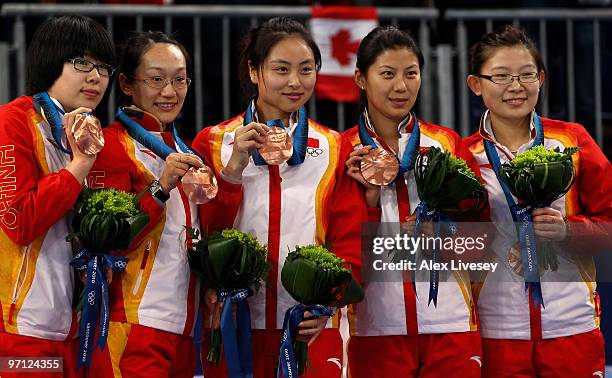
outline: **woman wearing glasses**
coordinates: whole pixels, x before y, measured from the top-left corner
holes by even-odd
[[[470,50],[470,75],[466,81],[473,93],[482,98],[487,108],[481,119],[479,131],[467,139],[466,143],[479,164],[488,194],[492,220],[499,231],[492,245],[493,257],[501,266],[494,272],[489,272],[479,290],[477,302],[483,340],[483,377],[558,377],[603,376],[605,365],[603,339],[599,329],[599,302],[595,284],[595,268],[590,254],[609,247],[609,225],[612,215],[612,172],[609,162],[593,140],[581,125],[538,117],[534,109],[545,78],[545,70],[542,59],[534,44],[522,31],[510,26],[506,26],[483,36]],[[535,145],[542,145],[547,149],[581,147],[572,159],[576,170],[576,181],[568,193],[547,207],[533,210],[533,226],[536,237],[554,241],[558,265],[556,270],[540,268],[534,275],[539,278],[543,304],[533,303],[540,290],[531,283],[526,291],[524,262],[513,222],[513,205],[517,201],[500,182],[497,169],[501,163],[508,162]]]
[[[27,62],[27,95],[0,107],[0,217],[0,248],[2,256],[0,266],[0,356],[63,357],[63,373],[35,373],[41,377],[65,377],[82,376],[82,370],[76,374],[78,340],[75,336],[77,329],[77,317],[72,308],[74,284],[73,270],[69,265],[73,252],[65,239],[69,231],[70,214],[96,156],[83,154],[76,145],[72,131],[76,114],[94,110],[102,99],[107,88],[115,59],[114,46],[108,32],[99,24],[90,18],[78,16],[67,16],[46,20],[35,33],[29,47]],[[1,377],[14,377],[24,373],[2,371]],[[67,149],[72,149],[72,160]]]
[[[145,193],[140,201],[141,207],[150,215],[149,225],[140,238],[124,253],[129,260],[126,271],[112,281],[110,289],[110,323],[107,347],[102,352],[98,347],[93,354],[91,377],[129,377],[142,376],[145,368],[147,376],[172,377],[193,377],[196,366],[196,358],[191,337],[198,305],[199,283],[190,271],[185,250],[185,226],[199,228],[198,207],[188,200],[179,181],[190,167],[202,167],[202,161],[190,152],[173,130],[173,123],[182,108],[190,81],[188,74],[189,58],[184,46],[160,32],[136,33],[127,40],[122,56],[118,79],[121,90],[128,99],[127,105],[119,108],[116,121],[104,129],[106,144],[88,178],[92,187],[110,187],[133,193]],[[164,156],[165,145],[175,152]]]

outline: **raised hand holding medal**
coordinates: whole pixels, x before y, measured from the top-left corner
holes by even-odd
[[[208,166],[205,165],[199,168],[191,167],[182,178],[183,190],[188,197],[190,201],[196,204],[205,204],[215,197],[218,191],[217,181],[213,172]]]
[[[104,146],[105,142],[100,122],[96,117],[89,113],[80,113],[75,115],[75,119],[71,129],[79,150],[88,155],[95,155],[101,151]]]
[[[394,181],[399,171],[399,162],[394,154],[390,153],[385,148],[380,147],[371,149],[363,158],[360,163],[360,168],[361,174],[366,181],[371,184],[380,186],[387,185]]]
[[[375,185],[387,185],[394,181],[398,174],[402,174],[412,169],[418,151],[420,136],[417,117],[413,113],[410,119],[413,124],[411,135],[403,152],[401,162],[395,155],[381,140],[376,141],[373,135],[371,135],[366,124],[366,117],[362,114],[359,120],[358,132],[362,145],[373,147],[361,160],[360,167],[363,178],[369,183]]]
[[[266,140],[261,148],[258,149],[261,156],[268,165],[279,165],[289,160],[293,154],[293,142],[291,136],[288,134],[280,120],[276,120],[266,123],[270,126]]]

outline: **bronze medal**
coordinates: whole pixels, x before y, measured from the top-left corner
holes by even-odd
[[[191,167],[183,177],[182,182],[183,190],[188,197],[190,201],[196,204],[205,204],[214,198],[218,191],[217,181],[215,176],[211,169],[207,166],[200,168]]]
[[[97,118],[89,114],[76,114],[75,121],[72,127],[72,132],[78,147],[81,152],[88,155],[94,155],[101,151],[104,146],[105,142],[100,122]]]
[[[267,164],[272,165],[279,165],[290,159],[293,153],[292,139],[284,128],[274,126],[269,128],[267,139],[262,148],[258,149],[260,154]]]
[[[376,148],[371,150],[368,154],[364,155],[360,165],[361,174],[367,182],[376,185],[387,185],[395,179],[399,171],[399,163],[396,157],[383,148]]]

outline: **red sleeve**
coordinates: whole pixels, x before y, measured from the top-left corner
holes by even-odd
[[[479,165],[471,152],[467,144],[464,140],[458,139],[456,146],[456,151],[455,156],[465,160],[469,168],[473,171],[480,182],[484,185],[481,174]],[[466,214],[461,217],[459,221],[472,222],[490,222],[490,210],[488,205],[487,192],[485,188],[484,193],[485,197],[483,200],[485,207],[480,211],[474,214]],[[461,205],[469,206],[472,204],[470,203],[463,204]]]
[[[82,186],[72,174],[64,169],[56,173],[51,173],[43,177],[41,168],[34,152],[36,149],[26,115],[22,110],[5,108],[0,114],[0,226],[12,241],[22,246],[26,246],[45,233],[49,228],[63,217],[72,209],[81,190]]]
[[[378,223],[381,221],[382,213],[382,208],[380,207],[373,208],[367,207],[368,222],[373,223]]]
[[[123,141],[121,140],[123,136],[123,129],[112,125],[104,129],[105,142],[105,146],[102,151],[98,154],[96,161],[88,177],[89,186],[93,188],[113,188],[138,195],[143,193],[139,201],[140,209],[149,216],[149,221],[147,225],[132,242],[126,250],[131,250],[137,246],[160,222],[164,213],[164,209],[152,196],[147,190],[151,180],[136,168],[137,167],[126,151]]]
[[[145,177],[144,175],[139,172],[134,172],[137,174],[131,174],[132,182],[132,192],[137,194],[144,193],[140,198],[139,203],[141,210],[149,215],[149,222],[145,227],[131,243],[127,250],[131,250],[141,243],[145,236],[149,234],[160,222],[164,213],[164,208],[153,198],[152,194],[147,190],[150,183]]]
[[[612,243],[612,229],[611,225],[612,217],[612,171],[610,163],[593,139],[583,127],[578,126],[578,145],[580,149],[577,153],[579,157],[579,170],[575,184],[580,210],[580,214],[572,215],[567,217],[570,232],[569,239],[569,249],[579,253],[594,254],[603,250],[609,250]]]
[[[368,213],[364,198],[357,182],[345,173],[345,162],[353,148],[344,137],[342,140],[339,163],[336,172],[336,183],[330,204],[329,223],[326,239],[326,243],[337,256],[345,260],[350,266],[357,281],[361,276],[362,261],[361,250],[361,228],[363,223],[368,221]]]
[[[193,141],[192,148],[204,158],[204,163],[213,169],[217,179],[219,189],[215,198],[211,201],[205,204],[199,206],[200,214],[201,228],[203,232],[208,234],[215,231],[232,228],[240,207],[242,200],[242,185],[231,183],[221,177],[220,172],[220,167],[215,167],[211,152],[214,142],[210,134],[213,127],[208,127],[201,131]]]

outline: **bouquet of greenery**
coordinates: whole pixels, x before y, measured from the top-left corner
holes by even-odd
[[[578,147],[567,148],[561,153],[559,149],[547,150],[543,145],[537,145],[518,155],[510,162],[502,164],[500,168],[501,179],[508,185],[510,192],[527,206],[530,213],[534,208],[548,207],[556,200],[568,192],[575,180],[575,172],[571,156],[577,151]],[[545,270],[550,269],[554,271],[558,270],[558,262],[557,258],[548,242],[541,242],[537,256],[538,266]]]
[[[267,259],[267,247],[260,244],[254,236],[233,229],[215,233],[201,238],[198,230],[187,228],[188,232],[192,241],[187,249],[188,258],[192,271],[201,278],[208,287],[216,290],[219,298],[212,319],[210,348],[207,354],[207,360],[212,363],[218,364],[221,357],[221,345],[223,345],[230,377],[235,369],[237,375],[244,375],[251,371],[252,360],[250,334],[250,311],[246,299],[259,289],[266,279],[270,268]],[[233,304],[237,305],[236,320],[239,328],[235,327],[232,311]],[[240,336],[241,340],[236,339],[237,332]]]
[[[486,200],[484,188],[474,173],[467,165],[464,160],[436,147],[429,147],[418,154],[415,163],[415,178],[418,194],[421,202],[436,210],[447,214],[480,211],[485,204]],[[459,203],[464,203],[470,200],[471,207],[459,207]]]
[[[85,289],[83,293],[87,293],[87,297],[81,299],[82,309],[80,347],[78,369],[82,364],[89,368],[94,332],[99,311],[98,306],[102,312],[97,346],[103,348],[106,343],[109,318],[108,280],[107,273],[114,271],[123,272],[127,264],[127,258],[113,255],[112,252],[128,248],[131,243],[145,227],[149,220],[148,215],[140,211],[136,197],[132,194],[112,189],[92,189],[84,188],[74,206],[73,233],[67,238],[82,249],[73,259],[70,264],[79,271],[85,271]]]
[[[84,188],[75,206],[75,216],[73,220],[74,237],[77,237],[83,246],[94,251],[106,252],[126,249],[147,224],[149,220],[148,215],[140,211],[136,196],[132,194],[110,188],[106,189],[92,189]]]
[[[290,376],[289,371],[297,371],[299,375],[303,374],[306,365],[308,353],[308,347],[306,343],[296,340],[298,325],[304,318],[304,312],[308,311],[315,317],[333,315],[332,308],[340,308],[348,304],[359,302],[364,298],[364,291],[354,279],[350,270],[345,267],[345,261],[339,258],[324,247],[310,245],[303,247],[298,247],[288,254],[281,272],[281,281],[287,291],[299,304],[288,309],[285,315],[283,328],[284,330],[279,361],[279,372],[282,371],[285,378]]]
[[[486,203],[486,196],[484,188],[475,174],[467,165],[465,161],[437,147],[430,147],[421,151],[417,157],[415,163],[414,171],[418,194],[421,201],[415,210],[416,216],[416,229],[418,234],[422,222],[433,221],[435,237],[439,237],[441,221],[450,234],[454,234],[457,229],[447,214],[475,213],[483,209]],[[439,274],[438,270],[431,270],[430,277],[429,304],[433,301],[436,306],[439,281]],[[435,243],[432,255],[433,262],[438,263],[440,259],[439,245]]]

